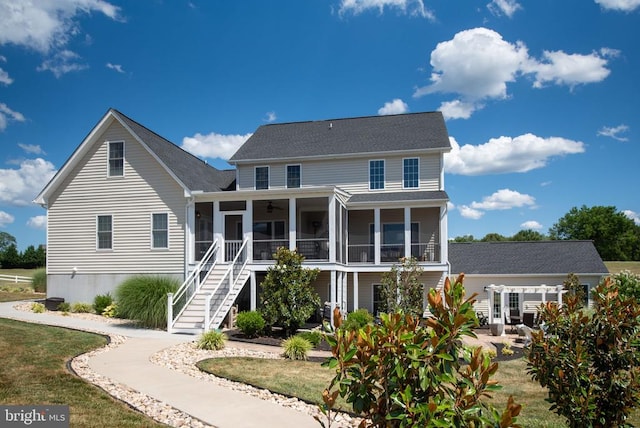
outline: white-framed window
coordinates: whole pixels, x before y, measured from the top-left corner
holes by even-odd
[[[403,188],[419,188],[419,158],[404,158],[403,161]]]
[[[152,213],[152,229],[151,233],[152,249],[169,249],[169,232],[168,213]]]
[[[286,165],[286,188],[301,188],[301,167],[300,163],[295,165]]]
[[[124,176],[124,160],[125,154],[124,141],[117,141],[113,142],[108,142],[108,177],[120,177]]]
[[[385,183],[385,160],[369,160],[369,186],[370,190],[375,190],[384,189]]]
[[[269,189],[269,166],[260,166],[255,168],[255,190],[265,189]]]
[[[109,250],[113,249],[113,219],[112,215],[98,215],[96,222],[97,240],[96,245],[98,250]]]

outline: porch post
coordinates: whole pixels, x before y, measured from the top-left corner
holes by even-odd
[[[342,304],[341,308],[343,309],[343,313],[347,313],[348,303],[348,273],[346,272],[342,272]]]
[[[330,322],[331,326],[336,327],[334,326],[333,317],[333,310],[335,309],[336,305],[337,294],[336,291],[336,271],[332,270],[330,274],[330,299],[331,309]]]
[[[257,290],[256,275],[255,271],[251,271],[250,276],[250,309],[251,311],[255,311],[257,307]]]
[[[380,208],[375,208],[374,211],[374,261],[376,265],[379,265],[381,261],[381,243],[380,228],[381,230],[380,223],[380,219],[381,215]]]
[[[488,315],[489,323],[492,324],[493,322],[493,312],[495,296],[495,291],[494,293],[495,286],[493,283],[485,288],[488,294],[489,301],[488,310]]]
[[[194,198],[190,198],[187,204],[186,211],[186,215],[187,225],[185,233],[185,268],[185,276],[189,274],[188,264],[195,263],[195,203],[193,199]]]
[[[556,287],[558,299],[557,297],[558,305],[558,307],[561,307],[563,303],[562,298],[562,294],[564,287],[561,285],[557,285]]]
[[[243,241],[248,238],[247,249],[247,261],[252,263],[253,259],[253,200],[246,200],[246,210],[243,216]]]
[[[220,203],[217,199],[213,203],[213,235],[214,241],[217,241],[219,245],[219,250],[217,253],[217,262],[222,263],[224,260],[224,250],[225,246],[224,239],[224,227],[223,216],[220,211]]]
[[[547,288],[546,284],[542,284],[541,287],[542,299],[542,303],[546,303],[546,290]]]
[[[505,294],[504,285],[501,285],[500,294],[501,305],[500,306],[501,310],[500,319],[500,324],[504,324],[505,312]],[[501,336],[505,336],[505,330],[503,327]]]
[[[448,215],[448,207],[446,203],[440,209],[440,235],[439,239],[440,243],[440,250],[437,261],[439,261],[442,263],[446,263],[448,260],[448,221],[447,223]]]
[[[405,207],[404,210],[404,257],[408,257],[412,255],[411,246],[412,242],[411,241],[411,207]]]
[[[335,198],[335,194],[329,197],[328,209],[329,229],[329,263],[336,263],[336,244],[337,240],[336,221],[336,216],[335,207],[336,203]]]
[[[359,303],[358,299],[359,291],[359,274],[356,270],[356,272],[353,272],[353,307],[354,311],[358,309],[359,309]]]
[[[296,198],[289,198],[289,249],[293,251],[297,248],[297,236],[296,232],[297,228],[297,223],[296,210],[297,212],[296,203]]]

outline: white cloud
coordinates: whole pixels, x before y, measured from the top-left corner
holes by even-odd
[[[106,65],[107,68],[117,71],[119,73],[125,73],[125,72],[120,64],[113,64],[109,62]]]
[[[534,79],[533,87],[542,88],[546,84],[566,85],[572,88],[577,85],[603,81],[611,73],[607,67],[609,59],[619,55],[619,50],[604,48],[586,55],[576,54],[568,54],[562,51],[544,51],[541,60],[531,57],[525,44],[520,41],[514,43],[506,42],[498,32],[485,28],[475,28],[459,32],[450,40],[439,43],[431,53],[430,61],[433,71],[430,78],[430,84],[416,89],[413,96],[419,97],[434,93],[448,93],[457,94],[459,98],[442,104],[441,109],[449,118],[468,118],[476,110],[483,108],[482,100],[509,98],[506,84],[514,82],[520,77],[531,75]]]
[[[484,214],[484,212],[471,208],[470,207],[465,205],[460,205],[458,209],[462,217],[475,220],[480,219]]]
[[[497,16],[505,15],[510,18],[511,18],[516,11],[522,9],[522,6],[515,0],[492,0],[487,6],[491,13]]]
[[[197,156],[209,158],[219,158],[228,160],[237,150],[252,134],[238,135],[225,135],[214,133],[205,135],[197,133],[192,137],[184,137],[181,148]]]
[[[636,212],[629,210],[624,210],[623,213],[629,218],[634,221],[636,225],[640,225],[640,214]]]
[[[493,138],[483,144],[476,146],[468,144],[460,146],[454,138],[450,137],[452,150],[444,155],[445,172],[463,175],[476,175],[524,172],[544,167],[552,157],[581,153],[585,152],[584,143],[558,137],[543,138],[529,133],[514,138],[502,136],[498,138]]]
[[[79,62],[81,57],[77,54],[69,50],[62,50],[43,62],[37,69],[39,71],[50,71],[58,78],[67,73],[75,71],[80,71],[88,68],[88,64],[83,64]]]
[[[9,44],[26,47],[45,54],[62,48],[67,45],[70,39],[80,33],[77,21],[78,15],[98,12],[114,20],[119,20],[120,8],[102,0],[75,0],[53,1],[24,0],[20,1],[10,0],[0,0],[0,28],[0,45]]]
[[[640,6],[640,0],[595,0],[595,2],[605,9],[615,10],[620,11],[626,12],[630,12],[634,10]]]
[[[470,206],[474,209],[479,210],[506,210],[518,207],[522,207],[526,206],[535,207],[535,198],[529,195],[520,193],[509,189],[501,189],[489,196],[484,197],[481,202],[472,202]]]
[[[0,227],[4,227],[14,222],[15,218],[10,214],[3,211],[0,211]]]
[[[0,83],[5,84],[3,85],[8,85],[12,84],[14,80],[12,79],[6,71],[1,68],[0,69]]]
[[[34,229],[42,230],[46,230],[47,222],[47,216],[45,215],[41,215],[39,216],[35,216],[30,218],[27,222],[27,226]]]
[[[11,109],[4,103],[0,103],[0,132],[5,130],[7,126],[10,121],[24,122],[25,118],[22,114]]]
[[[524,222],[520,226],[521,228],[527,230],[529,229],[534,230],[539,230],[543,228],[542,224],[536,221],[532,220]]]
[[[405,102],[400,99],[394,99],[393,101],[384,103],[386,104],[378,110],[378,115],[387,115],[402,114],[408,112],[408,106]]]
[[[597,133],[598,136],[603,136],[610,137],[619,141],[628,141],[628,138],[620,136],[619,134],[627,132],[630,128],[626,125],[622,124],[615,127],[609,127],[603,126]]]
[[[456,209],[456,205],[453,202],[449,201],[447,203],[447,209],[450,211],[452,211]]]
[[[277,120],[277,116],[275,112],[273,111],[271,111],[266,113],[266,117],[264,120],[264,121],[269,123],[273,122]]]
[[[27,153],[31,154],[40,155],[46,154],[43,150],[40,145],[32,145],[20,143],[17,145]]]
[[[4,203],[19,206],[26,206],[31,204],[31,202],[54,175],[56,171],[52,163],[41,158],[25,160],[21,162],[18,169],[0,169],[0,203]]]
[[[339,11],[340,16],[351,12],[354,16],[371,9],[377,9],[381,15],[386,7],[390,9],[395,9],[404,14],[408,13],[412,16],[420,16],[432,20],[436,19],[434,13],[425,7],[423,0],[341,0]]]

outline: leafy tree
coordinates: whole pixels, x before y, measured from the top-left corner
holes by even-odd
[[[284,247],[280,247],[275,254],[276,265],[268,269],[266,277],[261,284],[262,290],[260,311],[269,327],[276,325],[283,327],[288,336],[293,334],[314,312],[320,305],[320,298],[310,285],[317,277],[319,269],[302,268],[304,257],[295,251],[291,251]]]
[[[361,427],[517,427],[515,417],[520,413],[520,406],[510,397],[506,410],[500,413],[485,400],[489,393],[499,388],[491,378],[499,367],[478,347],[472,352],[464,348],[461,340],[464,336],[476,337],[473,331],[477,321],[473,305],[476,295],[466,298],[461,275],[453,285],[447,277],[443,295],[432,289],[428,296],[429,305],[434,317],[427,320],[427,325],[422,325],[420,318],[400,313],[382,314],[380,325],[369,324],[357,331],[339,328],[333,336],[327,336],[326,340],[332,346],[332,356],[324,365],[334,369],[336,374],[323,394],[324,404],[321,408],[331,426],[331,411],[338,394],[345,398],[356,413],[365,416]],[[459,359],[462,354],[465,359],[464,363]]]
[[[496,242],[507,241],[510,239],[498,233],[490,233],[486,235],[481,239],[481,242]]]
[[[638,345],[640,338],[640,302],[621,294],[617,283],[608,278],[592,291],[593,311],[583,308],[577,295],[569,295],[562,306],[549,302],[541,307],[541,318],[545,325],[545,331],[533,332],[531,346],[528,352],[528,371],[531,377],[549,390],[549,399],[553,404],[550,409],[567,419],[569,427],[621,427],[632,426],[626,422],[629,415],[640,403],[640,352]]]
[[[44,266],[44,264],[40,264],[39,256],[37,251],[33,245],[31,245],[21,254],[21,264],[23,268],[27,269],[31,269]]]
[[[619,291],[622,296],[628,298],[633,298],[640,303],[640,276],[633,273],[628,270],[624,270],[612,276],[612,280],[616,283],[619,288]]]
[[[545,235],[537,231],[530,229],[521,230],[514,235],[510,239],[513,241],[540,241],[546,239]]]
[[[421,316],[423,313],[423,307],[424,295],[423,286],[420,282],[420,277],[424,271],[414,257],[400,259],[400,266],[394,264],[389,272],[382,274],[380,296],[381,299],[380,310],[387,313],[402,312],[414,316]]]
[[[601,206],[587,207],[583,205],[580,209],[574,207],[549,229],[550,239],[564,239],[593,240],[595,247],[603,260],[618,260],[622,261],[633,260],[640,260],[640,226],[636,225],[633,220],[629,218],[622,212],[617,211],[614,206]]]
[[[15,244],[9,244],[5,249],[0,255],[0,265],[3,268],[8,269],[20,267],[21,259],[20,253],[19,253]]]
[[[454,237],[453,242],[474,242],[476,241],[473,235],[464,235],[462,236]]]
[[[6,232],[0,232],[0,254],[4,252],[9,246],[13,245],[17,245],[16,238],[10,234]]]

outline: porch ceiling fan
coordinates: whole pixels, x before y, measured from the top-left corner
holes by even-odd
[[[266,209],[267,213],[272,213],[274,209],[280,210],[284,209],[283,208],[273,205],[272,201],[268,201],[268,203]]]

